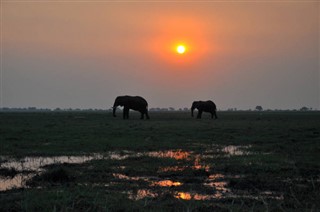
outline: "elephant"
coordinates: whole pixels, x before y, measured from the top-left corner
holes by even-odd
[[[129,117],[129,110],[131,109],[137,111],[139,111],[141,114],[141,119],[144,119],[144,115],[146,115],[146,119],[150,119],[149,115],[148,114],[148,105],[147,101],[143,98],[139,96],[129,96],[125,95],[127,96],[120,96],[116,97],[113,107],[113,116],[116,117],[116,114],[115,114],[117,106],[123,106],[123,119],[128,119]]]
[[[193,113],[194,109],[198,109],[197,119],[201,119],[202,112],[207,112],[211,113],[211,118],[215,117],[216,120],[218,118],[216,112],[216,106],[214,102],[210,100],[206,101],[194,101],[191,108],[191,115],[193,118]]]

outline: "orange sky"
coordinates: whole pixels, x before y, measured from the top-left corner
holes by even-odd
[[[172,106],[177,108],[189,106],[193,100],[212,99],[222,108],[253,108],[258,104],[270,108],[298,108],[304,106],[319,108],[319,3],[315,1],[303,2],[162,2],[147,3],[143,2],[48,2],[1,1],[2,45],[2,106],[18,107],[22,106],[55,107],[103,108],[112,104],[115,96],[126,94],[145,96],[151,106],[167,107]],[[183,42],[187,48],[186,54],[180,55],[175,52],[175,46]]]

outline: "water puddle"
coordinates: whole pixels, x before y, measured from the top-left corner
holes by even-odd
[[[241,156],[250,154],[251,153],[247,150],[251,147],[249,146],[242,146],[228,145],[230,146],[226,146],[221,149],[221,151],[225,153],[229,156]]]
[[[188,151],[178,150],[167,150],[169,151],[164,151],[150,152],[145,154],[151,157],[168,158],[172,158],[178,160],[189,160],[192,153],[193,152]]]
[[[175,166],[163,167],[159,167],[159,171],[160,173],[167,172],[181,172],[187,169],[200,170],[204,170],[205,172],[209,172],[210,168],[209,165],[202,164],[201,161],[201,157],[200,155],[196,155],[192,157],[194,161],[192,166]],[[190,158],[186,158],[188,161],[193,160]]]
[[[13,168],[17,171],[41,171],[41,167],[54,164],[61,164],[65,163],[74,164],[84,163],[91,160],[96,159],[102,159],[103,157],[102,155],[98,154],[94,154],[90,156],[66,156],[44,157],[26,157],[18,161],[13,159],[5,159],[8,160],[4,163],[2,163],[0,167],[9,169]]]
[[[138,200],[146,198],[155,198],[159,196],[158,193],[155,192],[149,189],[139,189],[138,191],[134,193],[135,192],[131,192],[133,191],[125,192],[128,194],[128,198],[134,200]]]
[[[219,198],[221,197],[221,194],[211,195],[207,195],[195,193],[189,192],[178,192],[173,196],[178,199],[189,200],[209,200]]]
[[[18,160],[7,158],[2,158],[5,162],[0,165],[0,168],[5,169],[13,169],[20,173],[11,178],[12,177],[6,177],[0,176],[0,191],[11,190],[9,189],[26,187],[26,182],[36,175],[36,173],[40,173],[44,170],[43,167],[54,164],[64,164],[62,163],[75,164],[84,163],[91,160],[96,159],[101,159],[104,157],[99,154],[94,154],[90,156],[66,156],[44,157],[26,157],[22,159]],[[111,153],[111,157],[113,157]]]
[[[36,174],[44,171],[44,167],[55,164],[81,164],[93,160],[124,160],[131,157],[141,157],[145,156],[163,158],[172,158],[176,160],[185,160],[187,161],[194,160],[193,167],[183,166],[159,167],[159,172],[179,172],[183,171],[188,168],[191,168],[197,170],[202,169],[209,172],[209,166],[200,164],[201,156],[199,155],[193,155],[193,151],[185,151],[177,149],[177,150],[158,151],[144,152],[122,151],[118,152],[109,152],[102,154],[96,154],[81,156],[66,156],[44,157],[26,157],[20,160],[16,160],[12,158],[8,158],[2,157],[1,160],[0,168],[5,169],[13,169],[18,172],[14,177],[10,177],[0,176],[0,191],[11,190],[9,189],[26,187],[26,182],[36,175]],[[164,185],[171,186],[176,186],[180,183],[167,180],[157,182],[151,182],[155,185],[164,186]],[[115,173],[113,174],[115,178],[129,180],[141,180],[141,177],[131,178],[124,175]],[[23,172],[28,172],[27,174]],[[169,183],[172,182],[172,185]]]
[[[4,178],[0,177],[0,191],[4,191],[9,190],[14,188],[18,188],[25,187],[26,182],[30,179],[36,175],[34,174],[22,174],[20,173],[11,178]]]
[[[124,174],[118,173],[114,173],[112,174],[114,178],[122,180],[131,181],[149,181],[149,178],[151,177],[142,176],[130,177]]]
[[[223,155],[228,157],[235,156],[240,156],[252,154],[252,153],[249,149],[252,147],[249,145],[244,146],[230,145],[226,146],[210,145],[201,145],[200,147],[207,149],[204,152],[204,157],[209,158],[214,158],[223,156]],[[222,153],[222,155],[220,154],[217,153]]]
[[[128,185],[133,184],[139,186],[137,190],[125,192],[129,198],[135,200],[139,200],[145,198],[155,198],[164,195],[170,195],[175,198],[185,200],[208,200],[236,196],[228,187],[227,179],[234,178],[240,178],[243,176],[226,176],[220,173],[212,173],[212,167],[204,162],[208,155],[213,155],[218,152],[223,152],[223,155],[234,156],[248,155],[249,146],[211,146],[214,150],[209,148],[201,154],[190,151],[185,151],[180,149],[174,150],[142,152],[126,151],[112,151],[101,154],[94,154],[82,156],[68,156],[46,157],[28,157],[18,160],[11,158],[1,157],[0,164],[0,169],[13,170],[18,173],[11,177],[4,174],[0,175],[0,191],[5,191],[16,188],[27,188],[26,183],[35,176],[45,172],[47,166],[57,164],[82,164],[94,160],[119,160],[118,172],[112,173],[110,181],[106,183],[83,183],[80,185],[95,186],[102,186],[108,188],[118,184]],[[149,174],[152,176],[130,176],[122,173],[126,168],[121,161],[132,158],[142,158],[140,157],[169,158],[176,160],[176,165],[170,166],[159,166],[155,172]],[[185,192],[191,185],[194,191]],[[268,193],[263,195],[272,195]]]
[[[153,186],[168,187],[172,187],[181,186],[182,184],[181,182],[169,180],[163,180],[155,182],[154,182],[149,186]]]

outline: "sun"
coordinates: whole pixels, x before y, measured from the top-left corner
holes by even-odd
[[[182,54],[184,54],[186,51],[186,47],[183,45],[178,45],[176,48],[177,53]]]

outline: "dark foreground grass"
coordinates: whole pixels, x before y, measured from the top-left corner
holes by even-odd
[[[60,164],[46,167],[45,172],[36,176],[28,182],[29,188],[8,190],[0,193],[0,210],[7,211],[125,211],[267,211],[320,211],[320,112],[220,112],[218,121],[209,119],[209,115],[200,120],[192,119],[189,113],[180,112],[150,113],[151,120],[139,120],[139,114],[132,113],[129,120],[123,120],[119,117],[113,118],[111,113],[95,112],[49,112],[47,113],[0,113],[0,155],[17,158],[28,156],[44,156],[79,155],[128,150],[135,152],[174,150],[183,150],[202,155],[212,147],[233,145],[247,147],[252,154],[236,155],[222,155],[219,151],[212,153],[218,157],[206,157],[201,163],[210,166],[210,170],[196,170],[188,169],[163,173],[159,172],[159,167],[193,166],[193,161],[146,157],[130,158],[123,160],[96,160],[81,164]],[[152,176],[161,179],[170,179],[182,182],[181,190],[187,192],[193,191],[205,193],[215,193],[214,188],[209,189],[201,186],[208,176],[219,173],[225,176],[223,180],[227,182],[228,189],[232,190],[233,196],[206,200],[184,200],[175,198],[174,188],[153,188],[163,194],[156,197],[149,196],[135,200],[129,197],[128,192],[135,194],[140,190],[149,189],[149,184],[142,180],[131,182],[121,179],[115,179],[114,172],[130,177]],[[2,176],[16,175],[16,170],[1,170]],[[264,196],[267,191],[276,194],[272,199]],[[6,160],[2,156],[0,164]]]

